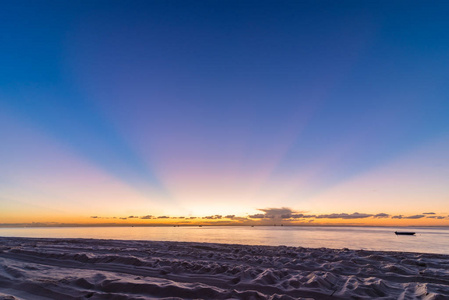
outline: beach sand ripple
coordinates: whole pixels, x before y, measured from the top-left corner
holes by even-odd
[[[173,242],[71,239],[0,238],[0,300],[29,299],[229,299],[405,299],[449,299],[449,255],[354,250],[316,249],[280,246],[258,246]]]

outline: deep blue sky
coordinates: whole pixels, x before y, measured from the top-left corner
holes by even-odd
[[[295,178],[302,178],[300,191],[293,189],[285,198],[286,205],[299,208],[303,200],[349,179],[396,160],[426,143],[447,136],[449,129],[449,3],[444,1],[74,1],[4,1],[0,13],[0,111],[25,126],[29,126],[65,147],[97,168],[126,183],[150,198],[154,188],[162,199],[181,206],[185,185],[212,185],[217,194],[224,190],[246,191],[244,177],[252,192],[251,197],[242,192],[246,208],[255,206],[254,197],[266,187],[275,186],[285,179],[294,187]],[[18,133],[4,121],[0,137],[6,141]],[[8,160],[15,150],[0,150],[0,162]],[[283,205],[281,200],[273,199],[272,206]],[[39,145],[24,142],[32,150]],[[44,161],[50,158],[39,156]]]

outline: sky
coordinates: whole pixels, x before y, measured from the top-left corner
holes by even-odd
[[[45,225],[82,224],[248,224],[449,225],[449,37],[449,3],[445,1],[209,1],[96,1],[8,1],[3,3],[0,18],[0,225],[23,224]]]

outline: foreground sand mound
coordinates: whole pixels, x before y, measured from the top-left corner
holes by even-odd
[[[0,238],[0,300],[23,299],[205,299],[424,299],[449,299],[449,255],[411,253],[300,248],[281,246],[277,247],[195,243],[74,239]]]

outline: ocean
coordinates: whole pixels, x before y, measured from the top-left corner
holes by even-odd
[[[346,248],[356,250],[362,249],[367,250],[393,251],[449,254],[449,227],[415,227],[411,228],[381,227],[333,227],[311,226],[213,226],[149,227],[127,226],[129,227],[44,227],[0,228],[0,236],[11,237],[66,238],[83,238],[106,239],[168,241],[197,242],[277,246],[281,245],[301,247],[318,248],[324,247],[337,249]],[[416,232],[416,236],[395,236],[395,231],[411,231]]]

